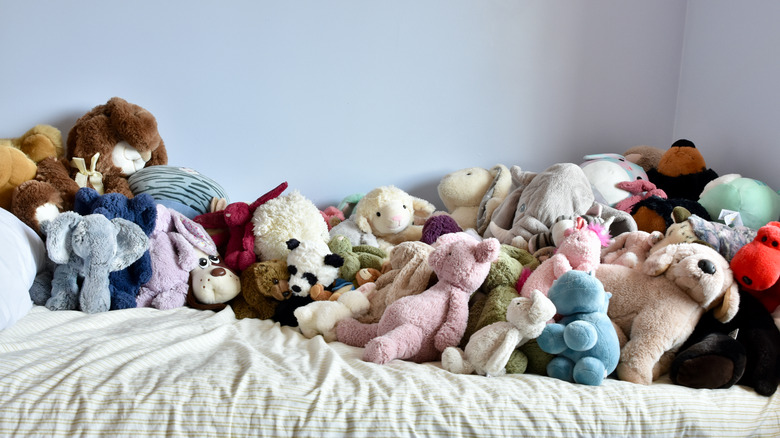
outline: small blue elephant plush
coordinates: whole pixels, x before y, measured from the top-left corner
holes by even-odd
[[[144,194],[129,198],[119,193],[109,193],[102,195],[92,188],[86,187],[81,189],[77,192],[74,202],[74,211],[82,215],[95,214],[101,214],[109,219],[121,218],[137,224],[148,237],[155,229],[157,214],[156,203],[150,195]],[[151,257],[148,249],[139,259],[125,269],[115,271],[110,274],[109,286],[111,293],[111,310],[115,310],[136,307],[136,298],[142,285],[148,282],[153,274]]]
[[[554,282],[548,292],[548,298],[555,304],[558,314],[563,316],[558,323],[548,324],[537,339],[538,346],[545,352],[556,355],[549,363],[547,369],[548,375],[566,381],[595,386],[600,385],[604,378],[614,371],[620,358],[620,350],[618,336],[607,314],[608,303],[611,294],[605,291],[603,285],[592,273],[576,270],[572,270],[565,273]]]
[[[60,214],[51,220],[42,222],[41,229],[46,235],[46,245],[49,258],[54,264],[48,287],[37,279],[35,287],[30,291],[31,297],[36,304],[44,305],[51,310],[72,310],[79,309],[87,313],[108,312],[110,305],[109,276],[111,272],[125,268],[138,259],[148,249],[148,239],[138,225],[124,219],[116,218],[111,220],[100,214],[82,216],[75,212],[68,211]]]

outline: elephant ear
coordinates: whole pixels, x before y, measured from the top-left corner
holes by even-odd
[[[46,234],[46,246],[49,257],[52,261],[58,264],[65,264],[69,262],[72,251],[72,235],[74,230],[78,225],[82,221],[83,217],[77,213],[72,211],[67,211],[60,214],[52,220],[42,224]]]
[[[120,270],[126,268],[141,257],[148,248],[148,238],[142,229],[136,224],[125,219],[120,218],[116,218],[111,220],[117,232],[116,243],[117,247],[115,257],[111,261],[110,271]]]
[[[212,239],[208,234],[203,226],[193,221],[177,211],[171,210],[170,212],[175,230],[181,235],[194,247],[209,255],[217,255],[217,249]]]

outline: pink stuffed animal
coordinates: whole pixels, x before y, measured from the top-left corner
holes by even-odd
[[[174,210],[159,204],[156,205],[157,217],[154,229],[149,237],[149,252],[151,257],[152,273],[151,279],[141,287],[135,303],[140,307],[154,307],[160,309],[170,309],[184,306],[189,286],[190,271],[197,267],[200,256],[196,249],[213,256],[217,254],[217,248],[203,227]]]
[[[575,221],[575,226],[563,232],[565,237],[561,242],[553,256],[543,262],[533,271],[524,269],[517,283],[516,287],[521,296],[530,298],[532,290],[538,290],[546,295],[548,290],[554,281],[566,272],[573,269],[584,271],[595,271],[600,264],[601,256],[601,247],[608,245],[610,237],[607,230],[599,224],[595,223],[588,225],[582,217],[578,217]]]
[[[419,294],[402,298],[389,305],[377,323],[365,324],[351,318],[343,320],[337,326],[337,340],[353,346],[365,347],[363,360],[383,364],[395,359],[402,359],[418,362],[437,361],[445,348],[458,345],[465,331],[468,317],[468,302],[471,295],[485,280],[492,262],[498,258],[500,245],[497,239],[491,238],[479,241],[467,233],[460,232],[442,235],[437,241],[428,261],[439,280],[435,285]]]

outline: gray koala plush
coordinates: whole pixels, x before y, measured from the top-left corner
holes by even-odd
[[[94,313],[108,311],[110,306],[109,272],[124,269],[140,258],[148,248],[148,238],[139,226],[125,219],[117,218],[110,220],[101,214],[80,215],[71,211],[60,213],[54,219],[42,223],[41,227],[46,236],[46,246],[49,258],[53,263],[53,272],[49,290],[46,275],[39,277],[30,292],[31,297],[36,304],[44,305],[51,310],[72,310],[79,309],[88,313]]]

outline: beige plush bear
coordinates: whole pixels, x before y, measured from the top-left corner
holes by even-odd
[[[504,199],[511,188],[511,176],[509,170],[506,166],[499,164],[490,169],[475,167],[466,168],[451,173],[442,178],[437,188],[439,196],[451,216],[462,229],[473,228],[481,235],[487,227],[493,212]]]
[[[367,193],[357,204],[352,217],[360,230],[365,233],[371,233],[376,237],[380,248],[388,249],[397,244],[407,241],[419,241],[422,236],[422,225],[435,209],[434,205],[427,201],[413,196],[392,185],[378,187]]]

